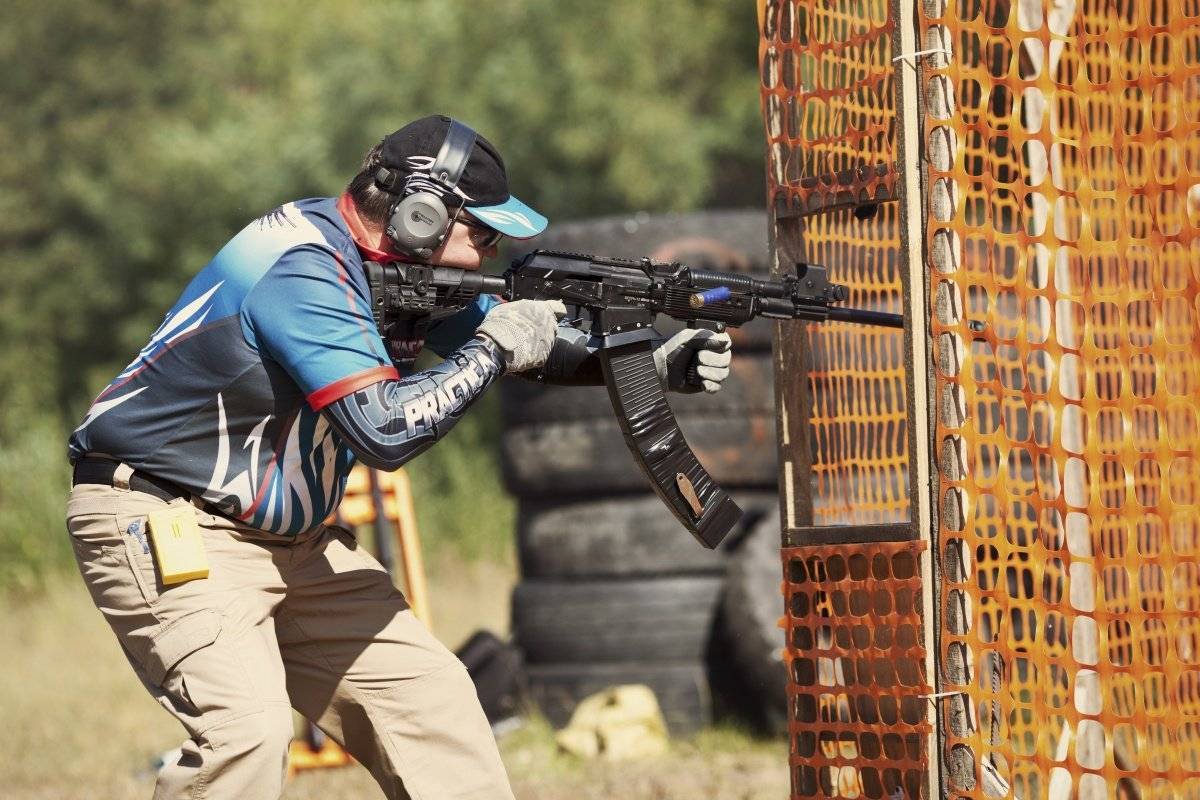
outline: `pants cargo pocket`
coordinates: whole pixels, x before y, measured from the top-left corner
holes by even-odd
[[[147,665],[147,674],[155,684],[161,685],[166,678],[183,659],[204,647],[212,646],[220,634],[221,624],[219,613],[212,609],[201,609],[182,616],[166,625],[152,637],[151,653]]]
[[[266,800],[280,797],[286,770],[288,747],[293,731],[292,714],[281,679],[277,692],[261,691],[265,684],[257,673],[270,666],[262,639],[253,628],[239,634],[237,619],[212,608],[201,608],[177,617],[154,635],[144,674],[157,699],[183,724],[191,736],[177,761],[167,764],[159,774],[155,797]]]
[[[159,701],[180,720],[194,737],[202,736],[205,732],[239,716],[262,711],[263,703],[251,688],[253,684],[234,645],[223,632],[221,614],[213,609],[199,609],[171,621],[153,636],[145,666],[147,679],[156,687]]]

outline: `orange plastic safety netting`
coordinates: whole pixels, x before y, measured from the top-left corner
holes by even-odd
[[[941,678],[952,695],[942,702],[947,788],[958,797],[1175,797],[1200,793],[1200,468],[1196,453],[1200,350],[1196,332],[1200,263],[1200,0],[1002,2],[933,0],[918,9],[924,64],[927,241],[934,314],[941,565]],[[866,134],[890,105],[890,90],[871,110],[854,107],[871,87],[847,93],[845,124],[831,110],[839,80],[887,81],[877,57],[886,52],[888,24],[868,6],[763,2],[760,9],[772,200],[797,214],[889,195],[889,142]],[[805,220],[808,248],[850,246],[850,218],[825,215]],[[825,796],[854,796],[864,785],[796,775]],[[823,444],[818,420],[815,470],[840,475]],[[865,69],[853,72],[841,51],[854,47]],[[830,442],[849,430],[836,412]],[[860,766],[872,760],[866,748],[855,752]],[[805,550],[828,559],[828,547]]]
[[[761,84],[768,143],[768,170],[773,200],[801,213],[812,213],[840,205],[894,197],[896,182],[894,167],[895,112],[891,38],[893,26],[886,0],[759,0]]]
[[[790,754],[792,797],[913,798],[923,796],[927,764],[925,739],[931,729],[925,713],[930,694],[925,673],[919,564],[920,542],[843,545],[836,548],[791,547],[783,549],[786,611]]]
[[[1200,793],[1200,389],[1200,0],[1013,0],[934,0],[919,6],[926,113],[923,129],[928,172],[926,247],[932,297],[940,480],[941,680],[952,695],[941,702],[946,786],[954,797],[1095,798],[1193,797]]]
[[[768,183],[775,214],[803,227],[803,260],[827,266],[831,279],[850,288],[848,306],[902,312],[899,218],[896,191],[893,26],[884,0],[765,0],[759,4],[763,107],[768,139]],[[793,797],[917,797],[922,793],[927,769],[927,684],[916,542],[847,544],[784,548],[791,778]],[[901,522],[909,517],[905,358],[901,331],[840,323],[809,325],[804,338],[810,411],[806,433],[812,470],[812,525]]]
[[[812,365],[808,378],[812,403],[811,428],[814,513],[815,525],[905,522],[909,516],[908,455],[905,367],[902,331],[841,323],[825,323],[808,326],[807,339]],[[850,288],[849,306],[902,313],[897,204],[890,202],[879,206],[873,219],[861,220],[848,208],[805,218],[805,244],[809,260],[829,267],[831,279]]]
[[[768,175],[770,198],[778,214],[803,216],[804,259],[828,267],[831,279],[850,288],[849,306],[901,312],[899,219],[895,202],[895,119],[891,21],[886,0],[766,0],[759,5],[762,100],[768,140]],[[814,524],[895,522],[908,520],[907,452],[903,341],[901,331],[837,323],[808,326],[807,347],[811,356],[809,379],[813,509]],[[852,209],[871,206],[866,216]]]

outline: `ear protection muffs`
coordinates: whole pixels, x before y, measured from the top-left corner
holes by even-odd
[[[393,187],[397,181],[397,174],[384,166],[376,172],[376,182],[381,188],[398,194],[398,199],[392,207],[386,232],[400,253],[423,260],[428,259],[444,240],[448,232],[452,218],[443,198],[443,194],[451,194],[464,172],[476,140],[476,133],[468,126],[452,119],[445,138],[433,163],[427,171],[418,171],[408,176],[397,193]]]

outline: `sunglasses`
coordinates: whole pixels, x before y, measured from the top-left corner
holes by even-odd
[[[470,230],[468,234],[475,247],[482,249],[487,249],[498,245],[504,234],[471,218],[467,215],[459,213],[457,221],[467,226]]]

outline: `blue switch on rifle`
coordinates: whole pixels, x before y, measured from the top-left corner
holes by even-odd
[[[731,290],[724,285],[693,294],[689,299],[690,306],[694,308],[699,308],[709,304],[729,300],[731,296]]]

